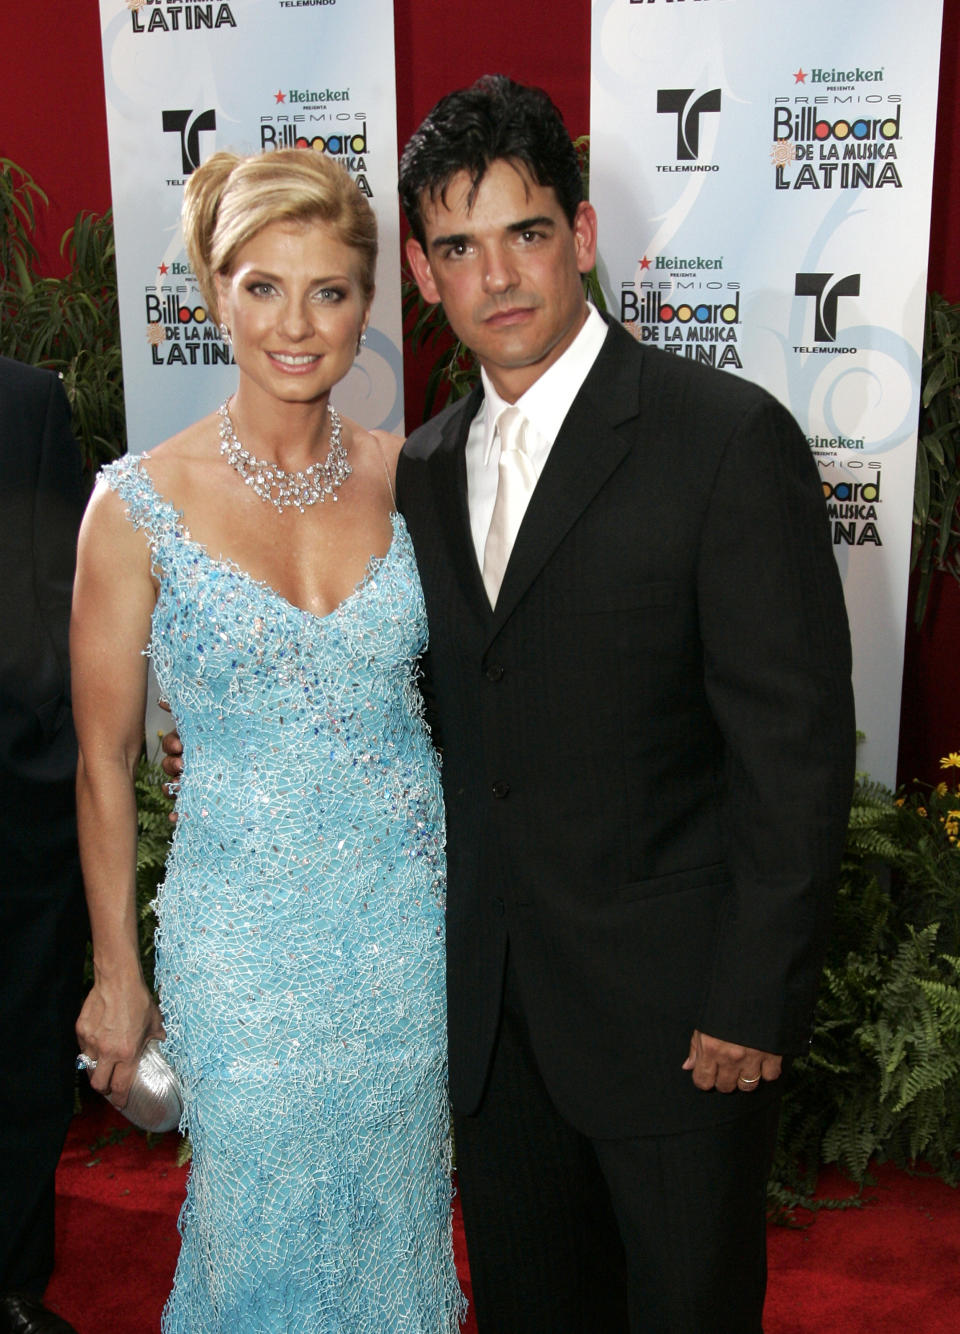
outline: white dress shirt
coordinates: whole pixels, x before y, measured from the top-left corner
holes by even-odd
[[[515,402],[530,424],[526,432],[526,452],[539,478],[566,415],[599,353],[608,329],[595,307],[588,304],[588,316],[573,343]],[[485,544],[493,513],[498,483],[499,448],[495,446],[495,425],[500,412],[509,405],[495,390],[485,371],[481,370],[484,399],[470,427],[466,445],[466,468],[471,533],[479,565],[482,570]]]

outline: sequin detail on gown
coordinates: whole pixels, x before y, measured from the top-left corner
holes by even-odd
[[[446,1334],[458,1330],[463,1304],[452,1259],[445,1056],[443,820],[438,768],[421,716],[414,663],[426,640],[426,620],[410,539],[398,514],[388,555],[374,560],[355,592],[325,618],[315,617],[190,539],[177,512],[158,495],[138,457],[126,456],[100,474],[124,501],[131,522],[146,533],[159,583],[149,651],[186,751],[174,840],[158,900],[157,975],[167,1036],[165,1051],[182,1076],[193,1161],[181,1222],[182,1248],[162,1327],[165,1334]]]

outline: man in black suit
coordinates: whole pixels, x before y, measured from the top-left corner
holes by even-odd
[[[448,827],[448,979],[451,1082],[459,1173],[478,1320],[483,1334],[588,1334],[627,1329],[655,1334],[750,1334],[760,1330],[765,1278],[765,1185],[775,1134],[782,1058],[805,1048],[851,793],[854,738],[848,627],[816,468],[793,418],[756,385],[641,346],[586,305],[580,278],[594,266],[597,222],[559,115],[545,94],[493,77],[440,101],[414,136],[401,159],[401,197],[413,233],[406,252],[418,285],[481,362],[483,386],[410,436],[398,469],[398,500],[414,540],[430,621],[430,679],[441,744]]]
[[[3,867],[0,879],[0,1050],[5,1058],[0,1090],[0,1334],[70,1334],[72,1327],[41,1305],[54,1259],[54,1174],[73,1107],[75,1041],[73,1027],[79,1006],[86,921],[77,849],[74,794],[76,746],[70,709],[67,637],[77,532],[84,503],[79,451],[71,433],[67,400],[56,375],[0,357],[0,827]]]

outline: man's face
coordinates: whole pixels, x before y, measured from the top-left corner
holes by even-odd
[[[571,228],[551,187],[537,186],[522,166],[501,159],[490,164],[471,207],[467,204],[471,180],[465,171],[455,175],[446,189],[446,202],[424,200],[421,208],[426,242],[425,249],[412,237],[407,242],[407,258],[425,301],[442,303],[452,329],[475,353],[497,389],[507,401],[515,401],[573,342],[587,315],[580,275],[593,268],[596,248],[596,215],[590,203],[580,203]]]

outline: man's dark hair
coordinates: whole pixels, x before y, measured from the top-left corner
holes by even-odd
[[[408,142],[400,161],[399,188],[402,206],[416,240],[425,247],[425,235],[420,208],[423,199],[444,201],[446,187],[455,175],[465,170],[472,180],[468,203],[471,207],[490,164],[501,159],[524,166],[538,186],[552,187],[570,225],[584,194],[577,155],[557,108],[543,89],[521,85],[502,75],[486,75],[470,87],[448,94],[437,103]]]

